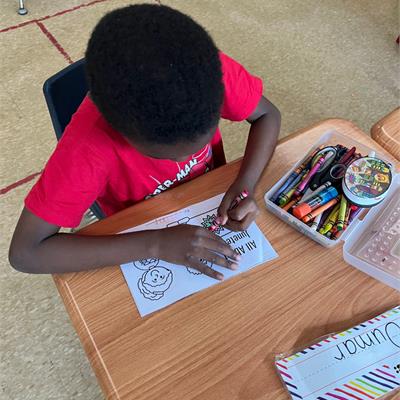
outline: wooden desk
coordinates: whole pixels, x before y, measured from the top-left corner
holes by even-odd
[[[390,113],[384,117],[372,126],[371,131],[371,137],[390,153],[400,162],[400,106]]]
[[[273,366],[274,356],[293,347],[305,345],[314,339],[331,332],[342,330],[385,311],[399,303],[399,293],[343,262],[341,244],[335,250],[328,250],[308,239],[266,211],[263,202],[263,193],[328,130],[334,129],[356,140],[384,151],[370,138],[351,123],[343,120],[328,120],[289,137],[280,142],[259,186],[256,196],[262,211],[257,222],[278,253],[278,259],[203,291],[142,319],[139,315],[119,267],[112,267],[90,272],[55,276],[54,279],[107,399],[158,400],[278,400],[287,398]],[[234,178],[241,164],[237,161],[84,229],[86,234],[103,234],[117,232],[213,196],[224,191]]]

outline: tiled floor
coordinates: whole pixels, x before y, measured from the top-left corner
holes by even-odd
[[[0,400],[101,399],[102,395],[50,277],[44,276],[29,276],[14,272],[7,263],[8,245],[25,197],[35,179],[19,185],[13,184],[40,171],[55,145],[55,139],[41,91],[43,80],[73,61],[82,57],[90,31],[98,19],[110,10],[133,2],[126,0],[56,0],[26,0],[29,15],[22,17],[16,13],[17,0],[2,1],[0,9],[0,114],[1,121],[0,186],[0,316],[1,339],[0,344]],[[335,1],[251,0],[245,2],[222,0],[162,0],[163,4],[175,7],[191,15],[208,29],[221,49],[239,60],[251,71],[264,79],[266,95],[281,109],[283,118],[282,136],[322,119],[334,116],[352,120],[367,132],[372,124],[399,104],[398,49],[394,41],[398,34],[398,6],[396,0]],[[241,156],[246,137],[246,125],[221,122],[229,160]]]

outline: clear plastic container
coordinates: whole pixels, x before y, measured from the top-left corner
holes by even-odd
[[[292,171],[301,164],[302,160],[306,158],[306,154],[265,194],[264,199],[267,209],[284,221],[299,231],[313,240],[326,247],[335,247],[341,240],[332,240],[312,229],[307,225],[274,203],[270,200],[273,195],[286,180]],[[364,155],[367,155],[375,150],[350,138],[335,131],[327,131],[320,139],[310,150],[307,155],[311,153],[316,148],[321,145],[325,146],[341,144],[349,148],[355,146],[358,152]],[[387,162],[382,154],[376,153],[376,156]],[[355,222],[353,220],[347,229]]]
[[[289,175],[295,168],[301,164],[302,160],[316,148],[321,145],[327,146],[332,145],[341,144],[347,147],[351,147],[355,146],[360,153],[366,155],[375,150],[335,131],[329,131],[323,135],[319,141],[311,148],[307,155],[300,160],[265,194],[264,198],[267,209],[294,228],[313,240],[326,247],[330,248],[344,241],[343,254],[345,261],[362,271],[390,286],[400,291],[400,270],[397,263],[390,266],[382,266],[382,258],[379,254],[379,248],[376,252],[375,262],[360,255],[360,247],[365,248],[371,239],[371,247],[376,239],[375,234],[379,234],[379,218],[383,212],[388,213],[394,218],[398,218],[400,214],[398,207],[400,203],[398,200],[400,193],[400,174],[393,174],[392,184],[385,199],[379,204],[371,208],[366,215],[362,212],[351,222],[346,230],[342,235],[339,240],[331,240],[313,229],[284,210],[270,200],[273,195],[287,179]],[[396,225],[396,232],[399,231],[396,244],[392,244],[395,249],[395,257],[400,247],[400,225]],[[375,156],[391,164],[383,155],[377,152]],[[393,203],[397,209],[392,209]],[[394,224],[398,220],[394,220]]]
[[[380,205],[373,207],[368,213],[362,221],[359,214],[344,233],[342,238],[344,242],[343,253],[345,261],[353,266],[386,284],[400,291],[400,175],[396,175],[393,180],[388,194]]]

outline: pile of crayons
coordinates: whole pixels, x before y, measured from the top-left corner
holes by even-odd
[[[361,157],[354,146],[350,149],[338,144],[334,146],[318,147],[290,174],[288,178],[274,194],[270,200],[306,224],[316,231],[332,240],[337,240],[361,210],[361,208],[349,202],[342,192],[342,179],[348,165],[356,159]]]

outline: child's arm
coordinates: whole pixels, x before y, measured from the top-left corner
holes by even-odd
[[[247,120],[251,125],[245,152],[240,170],[237,177],[226,193],[219,208],[220,223],[234,230],[245,230],[256,217],[258,213],[258,208],[253,196],[256,185],[264,169],[268,163],[272,155],[275,148],[280,128],[280,112],[269,100],[262,96],[258,104],[256,109]],[[232,202],[245,188],[250,194],[245,200],[241,201],[235,209],[228,211]]]
[[[24,208],[18,223],[10,246],[9,259],[12,266],[21,272],[34,273],[62,273],[80,271],[120,264],[144,258],[159,258],[169,262],[192,267],[216,279],[223,279],[223,275],[201,263],[199,259],[205,259],[231,269],[237,269],[237,263],[231,260],[238,260],[236,253],[221,238],[205,229],[200,227],[189,225],[181,225],[167,229],[153,230],[116,235],[100,236],[85,236],[77,234],[58,233],[60,227],[48,223]],[[224,256],[230,257],[228,261]]]

